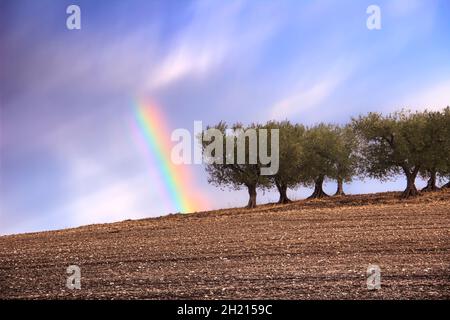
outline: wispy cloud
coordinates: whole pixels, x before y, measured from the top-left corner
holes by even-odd
[[[79,225],[138,218],[159,215],[166,213],[170,210],[162,200],[152,181],[152,176],[142,158],[133,147],[124,145],[126,141],[118,139],[120,133],[116,132],[115,144],[108,141],[105,149],[100,152],[94,152],[79,145],[70,147],[60,146],[55,149],[66,169],[64,178],[66,182],[67,201],[60,209],[70,221],[69,225]]]
[[[132,110],[130,99],[142,95],[150,95],[160,102],[172,123],[190,128],[194,117],[200,117],[206,123],[220,121],[265,121],[270,118],[300,121],[346,121],[351,115],[384,107],[439,108],[450,104],[450,82],[446,77],[449,45],[445,37],[448,33],[448,3],[444,0],[381,0],[383,29],[372,33],[365,28],[365,7],[348,0],[345,5],[338,1],[217,1],[163,2],[135,1],[125,5],[131,11],[123,10],[122,3],[113,1],[107,5],[81,1],[84,22],[82,31],[70,32],[64,29],[64,11],[50,0],[46,6],[30,0],[26,7],[15,1],[9,4],[11,13],[1,29],[1,111],[0,154],[2,158],[1,221],[0,230],[24,231],[124,219],[168,212],[171,204],[152,200],[161,198],[151,182],[158,178],[155,167],[130,145],[126,137],[130,130],[123,125]],[[208,189],[205,172],[199,168],[196,179],[205,190],[211,190],[212,201],[216,207],[245,202],[245,193],[217,193],[215,188]]]
[[[439,82],[429,85],[423,89],[417,91],[413,93],[408,94],[408,96],[401,99],[401,102],[397,105],[413,110],[422,110],[426,109],[431,110],[440,110],[450,105],[450,80]]]
[[[168,52],[163,53],[163,57],[155,68],[149,72],[147,83],[149,90],[156,90],[169,85],[181,79],[206,76],[211,72],[218,69],[224,63],[233,61],[239,64],[239,57],[250,47],[254,58],[259,47],[273,34],[279,20],[274,17],[270,20],[264,19],[252,21],[252,16],[248,17],[249,21],[242,20],[241,14],[245,9],[245,4],[241,1],[211,2],[197,1],[192,6],[193,16],[189,24],[182,29],[175,37],[170,46]],[[262,9],[269,9],[262,6],[255,13],[260,14]],[[269,13],[265,11],[264,16]]]
[[[144,200],[149,198],[148,185],[148,180],[141,178],[135,178],[133,179],[125,179],[106,184],[101,188],[96,189],[94,192],[90,193],[79,194],[72,202],[68,203],[66,209],[71,221],[70,225],[83,225],[97,223],[118,221],[126,219],[133,219],[159,215],[165,212],[153,205],[154,212],[149,212],[148,205],[150,205],[149,201]]]
[[[415,13],[427,10],[430,5],[435,7],[436,2],[433,0],[429,1],[429,0],[425,1],[421,0],[391,0],[386,3],[386,8],[389,13],[396,17],[406,16]]]
[[[314,80],[309,80],[309,78],[304,78],[292,89],[288,95],[277,102],[270,107],[270,117],[279,120],[292,118],[316,108],[318,108],[314,111],[320,112],[321,105],[327,101],[345,82],[348,79],[356,65],[351,66],[346,64],[345,67],[338,65],[330,70],[322,74]]]

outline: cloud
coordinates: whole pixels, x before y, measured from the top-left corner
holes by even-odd
[[[302,87],[298,88],[296,93],[276,103],[272,108],[272,118],[277,119],[287,118],[317,106],[329,97],[337,86],[337,82],[333,79],[328,79],[315,83],[311,86],[306,88]]]
[[[281,99],[270,107],[270,118],[281,120],[288,118],[294,117],[305,111],[309,111],[314,108],[318,108],[332,96],[336,91],[349,77],[355,66],[347,66],[344,68],[340,66],[336,66],[336,67],[318,77],[317,81],[313,81],[308,79],[302,79],[295,87],[287,97]]]
[[[112,221],[171,212],[171,203],[160,200],[165,195],[154,188],[159,175],[150,173],[152,165],[125,141],[128,130],[121,121],[130,113],[130,97],[152,94],[165,107],[171,121],[180,126],[189,125],[190,117],[199,116],[205,121],[231,120],[257,121],[259,117],[298,120],[335,120],[367,109],[367,104],[409,106],[435,108],[449,104],[450,81],[430,83],[417,90],[417,82],[423,73],[403,74],[390,66],[415,59],[407,70],[416,71],[418,56],[433,50],[433,57],[445,56],[445,42],[433,41],[436,12],[437,2],[392,0],[392,10],[382,2],[383,32],[371,33],[364,28],[365,8],[344,6],[327,1],[299,2],[251,2],[231,1],[197,1],[181,6],[182,10],[143,19],[113,6],[98,6],[99,19],[91,29],[73,33],[59,31],[35,34],[35,25],[43,19],[49,20],[45,14],[27,15],[32,20],[16,19],[15,25],[3,30],[21,35],[5,37],[2,49],[5,57],[0,78],[2,85],[2,109],[0,151],[11,156],[8,161],[13,164],[3,188],[8,186],[10,197],[2,196],[0,215],[2,220],[23,230],[59,225],[70,226],[88,223]],[[57,182],[35,201],[33,179],[18,180],[28,168],[42,171],[43,180],[49,181],[52,176]],[[204,190],[212,190],[213,204],[218,207],[231,201],[237,205],[246,201],[245,194],[224,193],[218,194],[214,188],[207,189],[205,172],[199,169],[195,180],[204,182]],[[434,59],[425,69],[442,74],[444,62]],[[408,90],[402,99],[396,99],[401,89]],[[11,182],[18,184],[17,191],[11,188]],[[190,83],[200,84],[191,91]],[[23,211],[13,211],[19,204]],[[353,19],[355,11],[361,19]],[[25,160],[17,164],[14,158]],[[356,71],[355,60],[361,68]]]
[[[148,89],[157,90],[170,85],[182,79],[189,77],[199,77],[207,75],[217,69],[223,64],[230,61],[239,62],[246,50],[251,50],[254,62],[259,47],[272,35],[279,21],[274,17],[270,20],[260,18],[269,13],[262,10],[255,10],[254,16],[248,15],[248,21],[242,20],[242,12],[246,9],[242,1],[210,2],[198,1],[193,4],[193,17],[188,25],[183,28],[174,38],[168,51],[164,53],[157,66],[149,72],[147,83]]]
[[[88,224],[140,218],[164,214],[170,212],[171,208],[157,187],[155,172],[156,168],[151,167],[134,146],[131,134],[127,125],[120,120],[106,127],[106,132],[99,132],[94,129],[90,130],[87,136],[83,134],[77,134],[75,130],[86,132],[86,127],[93,127],[87,123],[82,127],[78,126],[62,131],[56,141],[48,141],[49,152],[54,154],[63,167],[60,178],[64,181],[64,193],[65,201],[56,208],[60,220],[65,222],[67,226],[76,226]],[[59,143],[58,141],[66,141],[72,136],[70,143]],[[59,197],[56,193],[53,197]],[[52,213],[47,211],[47,215]]]
[[[433,1],[425,0],[427,1],[419,0],[390,0],[387,4],[387,9],[392,15],[397,17],[410,15],[419,11],[423,11],[426,7],[431,5]]]
[[[143,206],[143,199],[148,198],[148,182],[141,178],[137,179],[127,179],[119,180],[113,183],[109,183],[91,193],[76,197],[74,202],[70,203],[67,208],[68,213],[67,217],[72,221],[71,225],[83,225],[95,223],[113,222],[128,219],[134,219],[147,217],[152,214]],[[162,214],[159,208],[152,207],[153,211]]]
[[[19,81],[16,88],[30,96],[36,95],[47,96],[59,90],[64,91],[68,88],[83,88],[83,93],[114,94],[121,92],[135,94],[147,94],[166,87],[182,79],[205,76],[216,70],[224,63],[239,63],[245,50],[251,50],[253,62],[258,49],[272,34],[281,18],[273,18],[269,20],[270,6],[266,4],[247,12],[249,4],[239,1],[194,1],[186,14],[189,18],[182,27],[172,33],[165,33],[163,20],[156,19],[143,25],[139,24],[120,34],[97,30],[88,32],[81,29],[79,38],[66,33],[56,35],[47,42],[35,44],[33,50],[23,50],[16,59],[22,61],[20,68],[7,66],[5,74],[14,73]],[[32,32],[28,25],[18,26],[27,34]],[[244,10],[246,19],[242,19]]]
[[[107,151],[97,154],[88,153],[77,148],[69,149],[62,147],[58,150],[60,157],[65,161],[67,170],[65,176],[68,187],[67,203],[59,208],[71,226],[105,222],[109,222],[147,217],[154,215],[160,215],[168,212],[168,210],[150,177],[141,166],[143,160],[137,154],[131,155],[133,148],[129,148],[125,155],[116,155],[117,150],[125,150],[126,146],[112,146]],[[133,170],[128,170],[127,166],[132,166]]]
[[[157,68],[148,81],[150,89],[158,89],[168,85],[188,75],[193,76],[205,74],[212,68],[220,63],[223,59],[227,50],[226,46],[223,43],[215,48],[209,47],[195,49],[191,46],[184,44],[179,45],[178,47],[174,48],[167,58],[163,60],[161,67]]]
[[[426,109],[431,110],[440,110],[450,105],[450,80],[447,80],[430,85],[424,89],[417,92],[409,95],[403,99],[403,101],[400,105],[413,110],[422,110]]]

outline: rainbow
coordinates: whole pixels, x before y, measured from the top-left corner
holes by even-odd
[[[172,141],[170,139],[170,133],[166,126],[167,121],[160,111],[154,103],[136,103],[134,110],[134,119],[141,137],[145,142],[146,147],[148,148],[153,159],[157,166],[158,171],[163,181],[164,186],[168,193],[169,199],[177,211],[183,213],[188,213],[198,211],[204,209],[206,204],[204,200],[195,189],[191,173],[188,169],[187,165],[176,165],[171,160]]]

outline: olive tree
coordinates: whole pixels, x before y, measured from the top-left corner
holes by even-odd
[[[324,124],[318,124],[318,125],[308,128],[304,134],[303,145],[303,149],[299,169],[300,178],[303,184],[307,186],[314,186],[314,190],[312,194],[308,199],[320,198],[329,196],[323,191],[323,184],[326,178],[332,178],[336,176],[336,154],[335,150],[336,144],[336,137],[335,126]]]
[[[334,138],[333,140],[334,144],[331,149],[333,156],[335,168],[335,172],[332,176],[337,182],[337,188],[335,196],[344,195],[343,184],[345,182],[351,182],[353,178],[357,173],[358,166],[360,158],[358,152],[358,144],[357,139],[352,127],[349,125],[344,126],[338,126],[334,127]]]
[[[278,172],[270,177],[271,182],[277,189],[279,193],[279,199],[278,203],[283,204],[291,202],[287,195],[288,188],[295,188],[301,181],[299,169],[302,153],[302,146],[305,130],[304,126],[299,124],[292,124],[288,121],[283,121],[279,122],[275,121],[271,121],[266,124],[266,128],[272,128],[279,129],[279,168]]]
[[[450,188],[450,130],[450,107],[446,107],[442,112],[442,121],[439,125],[444,128],[443,135],[445,136],[444,140],[442,156],[442,166],[438,170],[438,174],[441,179],[447,179],[447,183],[442,186],[442,188]]]
[[[448,173],[450,146],[450,136],[449,132],[450,128],[450,124],[448,121],[449,109],[443,111],[445,112],[433,111],[424,111],[423,113],[426,129],[424,130],[422,138],[425,145],[425,162],[420,171],[421,176],[428,179],[426,187],[421,190],[423,191],[434,191],[439,190],[437,185],[438,173],[441,177],[445,177]]]
[[[426,133],[427,127],[425,119],[421,113],[413,113],[405,111],[401,111],[384,116],[378,113],[373,113],[353,119],[353,127],[363,143],[362,147],[364,166],[364,170],[370,177],[382,179],[387,179],[401,173],[405,174],[407,185],[401,197],[405,198],[419,194],[414,182],[420,170],[425,167],[427,160],[427,146],[424,137]]]
[[[261,152],[258,153],[264,145],[261,140],[263,130],[267,130],[258,125],[253,124],[246,127],[238,123],[229,128],[225,122],[221,122],[213,127],[208,127],[199,137],[201,141],[206,170],[208,174],[208,182],[216,186],[223,187],[230,187],[234,189],[246,188],[248,192],[249,196],[247,207],[252,208],[256,207],[257,188],[267,187],[270,183],[269,176],[264,174],[264,169],[267,169],[268,161],[262,161]],[[265,151],[268,153],[279,151],[272,149],[273,143]],[[271,136],[271,142],[273,142],[276,137]]]

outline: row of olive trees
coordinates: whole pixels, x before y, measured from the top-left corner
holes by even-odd
[[[221,154],[212,153],[214,157],[221,156],[228,159],[236,160],[237,149],[236,140],[231,138],[233,148],[225,148],[227,137],[238,129],[242,129],[240,134],[245,134],[246,129],[279,129],[279,169],[275,175],[261,175],[261,169],[264,165],[260,162],[239,164],[234,161],[219,163],[210,162],[206,166],[210,183],[220,187],[230,187],[236,189],[247,188],[249,195],[248,208],[256,207],[257,189],[266,189],[276,187],[280,195],[279,203],[288,203],[287,190],[301,185],[315,187],[310,199],[328,196],[323,189],[324,180],[333,180],[337,182],[336,195],[344,195],[343,184],[356,177],[360,178],[369,177],[385,180],[403,173],[408,184],[401,197],[405,198],[419,194],[414,182],[419,175],[429,180],[423,191],[433,191],[438,190],[437,184],[439,179],[450,179],[450,107],[441,111],[407,112],[403,111],[387,115],[372,113],[352,119],[350,123],[344,126],[321,124],[309,127],[284,121],[270,121],[264,125],[254,124],[245,127],[239,123],[229,128],[223,121],[214,127],[223,135],[224,147]],[[205,149],[208,144],[202,140]],[[450,187],[449,182],[442,187]],[[250,156],[247,151],[247,161]]]

